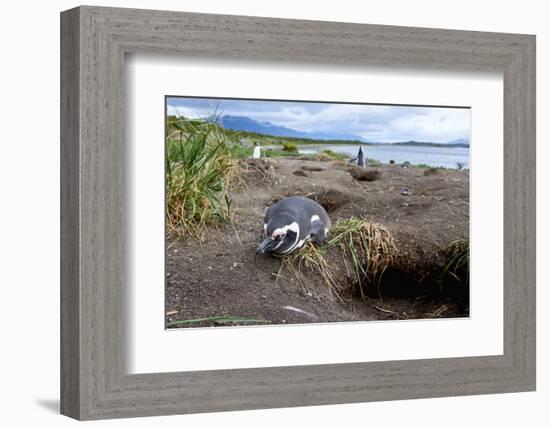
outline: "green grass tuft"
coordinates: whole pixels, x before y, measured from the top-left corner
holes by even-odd
[[[224,133],[217,125],[200,120],[190,120],[181,118],[169,120],[167,124],[166,175],[167,226],[169,234],[181,237],[189,234],[195,238],[200,239],[206,225],[231,221],[233,208],[226,192],[237,174],[237,169],[234,165],[231,147]]]
[[[345,160],[349,159],[349,156],[345,154],[339,153],[333,152],[335,151],[328,149],[324,149],[320,154],[324,155],[332,159],[337,160]]]
[[[441,250],[445,255],[447,260],[441,273],[442,279],[452,278],[452,281],[463,284],[467,286],[469,285],[469,239],[459,239],[452,242]]]
[[[287,152],[296,152],[298,151],[298,147],[296,144],[292,143],[283,143],[283,150]]]
[[[272,322],[268,320],[250,318],[227,316],[215,316],[213,317],[207,317],[203,318],[189,319],[174,321],[167,323],[167,326],[171,326],[191,324],[201,323],[205,322],[222,323],[247,324],[268,324]]]

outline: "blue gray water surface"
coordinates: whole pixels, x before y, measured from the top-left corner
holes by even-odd
[[[392,160],[399,164],[407,161],[414,165],[417,164],[424,164],[435,167],[457,168],[457,162],[462,163],[464,168],[469,168],[469,148],[465,147],[446,147],[390,145],[362,145],[365,158],[379,161],[383,163],[388,163]],[[346,154],[353,157],[357,155],[359,145],[326,145],[308,145],[299,147],[299,152],[303,154],[314,154],[329,149],[337,153]]]

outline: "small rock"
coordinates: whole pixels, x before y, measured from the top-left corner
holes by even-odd
[[[314,295],[312,293],[308,291],[307,294],[308,297],[312,297]]]
[[[170,277],[171,275],[171,274],[169,271],[167,274],[166,272],[166,277]]]
[[[400,194],[404,196],[408,196],[409,194],[409,189],[406,187],[401,187],[400,192]]]
[[[262,299],[267,299],[267,296],[263,294],[261,296]]]

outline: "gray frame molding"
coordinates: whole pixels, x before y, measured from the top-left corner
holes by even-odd
[[[529,391],[535,389],[535,36],[508,34],[202,14],[91,7],[84,6],[61,13],[61,412],[78,420],[314,405],[475,394]],[[124,323],[126,262],[125,191],[124,96],[124,54],[136,52],[165,53],[197,57],[236,58],[324,64],[413,66],[455,70],[490,70],[504,73],[504,355],[495,356],[207,371],[128,375],[125,371],[125,327]]]

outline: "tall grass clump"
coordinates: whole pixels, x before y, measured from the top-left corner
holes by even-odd
[[[227,191],[236,174],[229,145],[223,132],[216,124],[203,121],[169,117],[167,124],[166,173],[167,230],[169,234],[181,237],[189,235],[201,240],[205,226],[230,221],[232,214],[232,206]]]
[[[365,299],[367,288],[371,286],[378,286],[383,274],[396,260],[398,252],[392,235],[383,225],[369,222],[360,218],[352,217],[352,218],[338,221],[332,231],[335,235],[328,244],[337,245],[342,254],[346,270],[353,273],[355,283],[363,299]],[[353,268],[348,268],[346,258],[351,259]]]
[[[446,258],[446,261],[441,274],[442,278],[445,279],[450,276],[454,281],[469,286],[469,239],[458,239],[445,246],[442,250]]]
[[[369,287],[378,285],[383,274],[397,259],[398,252],[392,235],[383,225],[372,223],[360,218],[354,217],[340,220],[331,229],[329,238],[321,247],[308,242],[305,247],[287,257],[283,258],[281,269],[285,268],[298,282],[303,288],[307,290],[306,269],[318,273],[323,279],[333,296],[340,300],[344,299],[344,293],[352,288],[357,289],[363,299],[366,299]]]

